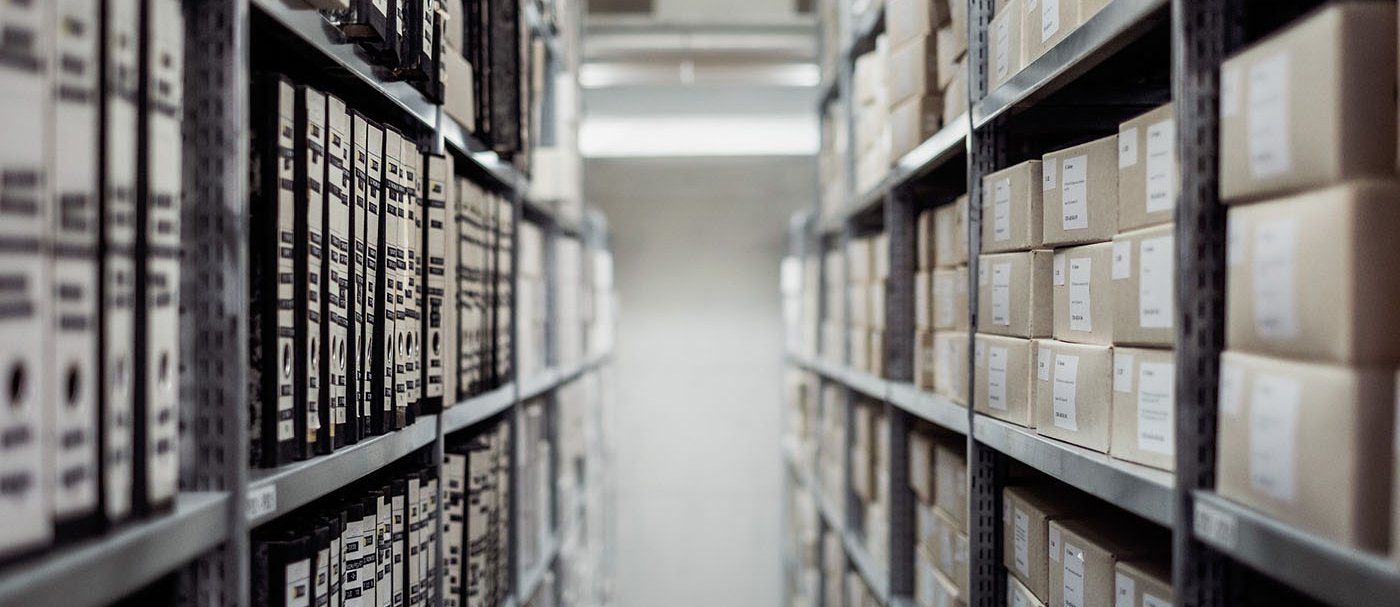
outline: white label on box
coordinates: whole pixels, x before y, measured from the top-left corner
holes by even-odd
[[[1058,159],[1054,158],[1044,159],[1042,166],[1042,179],[1043,191],[1052,191],[1057,188],[1059,165]]]
[[[1011,263],[999,263],[993,264],[992,277],[992,305],[993,325],[1009,326],[1011,267]]]
[[[1174,236],[1169,236],[1141,240],[1139,255],[1139,320],[1141,328],[1171,328],[1174,323],[1174,299],[1173,292],[1174,270]]]
[[[1065,547],[1065,557],[1063,563],[1063,607],[1084,607],[1084,555],[1082,549],[1066,542]]]
[[[1061,531],[1058,527],[1050,526],[1048,530],[1047,546],[1049,559],[1055,562],[1060,562],[1061,559],[1060,554]]]
[[[1174,119],[1168,119],[1149,126],[1147,130],[1146,155],[1146,209],[1148,213],[1166,211],[1173,209],[1175,202],[1175,184],[1172,173],[1175,137]]]
[[[1220,413],[1231,416],[1236,416],[1240,414],[1242,406],[1243,372],[1238,366],[1222,360],[1220,366],[1219,409]]]
[[[1062,194],[1062,230],[1073,230],[1084,229],[1088,227],[1087,182],[1087,170],[1088,160],[1086,155],[1082,155],[1065,159],[1063,181],[1061,186]]]
[[[1227,213],[1227,265],[1231,267],[1237,266],[1244,262],[1247,233],[1245,219],[1233,213]]]
[[[1008,349],[1003,347],[989,347],[987,391],[988,389],[988,403],[991,408],[1004,411],[1008,409],[1006,380],[1007,372]]]
[[[1092,332],[1091,297],[1090,293],[1091,275],[1091,258],[1079,258],[1069,260],[1069,325],[1071,330],[1075,331]]]
[[[1120,131],[1118,137],[1118,167],[1121,169],[1136,166],[1138,154],[1138,127],[1132,127],[1128,129]]]
[[[1140,450],[1166,455],[1174,455],[1174,398],[1175,376],[1173,363],[1143,362],[1139,367],[1137,401],[1137,443]]]
[[[1130,240],[1113,241],[1113,249],[1112,280],[1118,280],[1127,279],[1131,277],[1132,241]]]
[[[1298,226],[1296,219],[1287,218],[1262,223],[1255,229],[1253,248],[1253,297],[1255,330],[1260,337],[1272,339],[1287,339],[1295,337],[1297,333],[1295,290],[1296,247]]]
[[[1234,116],[1238,113],[1240,106],[1240,74],[1237,66],[1222,67],[1220,88],[1221,102],[1221,118],[1229,118]]]
[[[1115,392],[1130,393],[1133,391],[1133,379],[1134,355],[1114,350],[1114,365],[1113,388]]]
[[[1143,596],[1142,607],[1173,607],[1173,604],[1168,600],[1166,600],[1145,592]]]
[[[1290,56],[1285,50],[1258,62],[1249,69],[1248,94],[1248,145],[1251,175],[1256,179],[1277,176],[1288,172],[1291,168],[1289,88],[1290,74]]]
[[[999,82],[1003,81],[1009,76],[1010,64],[1009,46],[1011,42],[1009,24],[1009,18],[1003,18],[996,23],[995,28],[995,79]]]
[[[1038,348],[1037,359],[1037,371],[1039,380],[1046,381],[1050,381],[1051,351],[1049,347],[1043,345]]]
[[[1135,580],[1129,576],[1119,572],[1115,574],[1115,590],[1114,607],[1135,607],[1134,600],[1136,595],[1135,590]]]
[[[1011,211],[1010,206],[1011,198],[1009,178],[997,180],[993,187],[994,195],[994,241],[1000,242],[1010,239],[1010,215]]]
[[[1059,31],[1060,27],[1060,0],[1042,0],[1041,5],[1041,42],[1045,43]]]
[[[1078,356],[1057,354],[1055,359],[1056,365],[1053,392],[1053,418],[1054,425],[1074,432],[1078,432],[1076,407],[1077,373]]]
[[[1017,508],[1015,512],[1015,520],[1013,541],[1014,547],[1014,563],[1017,570],[1023,575],[1029,576],[1029,553],[1028,549],[1029,539],[1029,517],[1027,513]]]
[[[1053,258],[1053,284],[1056,286],[1061,286],[1065,284],[1065,254],[1056,252]]]
[[[312,593],[311,582],[311,559],[303,559],[285,565],[284,572],[285,587],[284,592],[284,605],[291,607],[310,607]]]
[[[1297,420],[1302,388],[1296,379],[1274,375],[1261,375],[1254,380],[1252,389],[1249,431],[1249,465],[1251,485],[1254,489],[1284,501],[1291,502],[1295,495],[1295,452],[1297,440]]]
[[[1023,594],[1018,591],[1010,591],[1012,598],[1012,607],[1029,607],[1029,606]]]

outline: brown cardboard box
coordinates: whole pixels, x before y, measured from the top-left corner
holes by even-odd
[[[1112,403],[1112,349],[1106,346],[1077,344],[1041,339],[1037,345],[1037,377],[1035,415],[1037,433],[1097,451],[1107,452],[1110,446]],[[1043,371],[1039,361],[1047,361]]]
[[[882,331],[870,331],[868,336],[870,350],[869,355],[870,364],[868,370],[871,374],[882,378],[886,376],[886,358],[884,350],[884,341],[885,333]]]
[[[890,154],[891,162],[895,162],[939,131],[942,124],[943,102],[942,97],[936,93],[926,93],[907,99],[894,107],[891,112],[891,147]]]
[[[1058,554],[1052,553],[1049,565],[1049,605],[1114,605],[1117,562],[1125,560],[1160,554],[1169,549],[1168,545],[1158,546],[1142,537],[1142,523],[1129,524],[1087,518],[1058,520],[1050,522],[1050,535],[1060,534]]]
[[[983,177],[981,222],[982,226],[982,252],[989,253],[1034,249],[1041,245],[1042,220],[1041,164],[1040,160],[1030,160]]]
[[[1019,72],[1022,67],[1021,32],[1022,13],[1021,6],[1022,0],[1007,0],[1006,4],[997,11],[990,24],[988,35],[989,53],[987,71],[990,81],[990,89],[994,90]]]
[[[921,607],[966,607],[966,599],[958,595],[958,590],[953,582],[937,570],[934,564],[935,558],[928,554],[926,549],[920,547],[916,552],[915,581],[915,603]]]
[[[1174,469],[1175,425],[1175,351],[1115,347],[1113,353],[1114,360],[1111,453],[1116,458],[1170,471]]]
[[[1047,601],[1049,596],[1049,576],[1047,555],[1052,554],[1059,548],[1058,542],[1052,545],[1049,540],[1049,525],[1051,521],[1089,515],[1088,511],[1069,498],[1063,486],[1054,484],[1038,485],[1006,486],[1003,490],[1003,513],[1004,565],[1011,576],[1019,580],[1038,601]]]
[[[934,29],[947,23],[950,17],[948,4],[941,0],[886,0],[884,20],[889,44],[897,46],[920,36],[931,33]]]
[[[932,274],[932,323],[934,328],[940,330],[967,330],[969,323],[968,271],[966,265],[960,265],[952,269],[937,269]]]
[[[917,268],[922,271],[928,271],[937,266],[935,239],[936,232],[935,219],[936,210],[930,209],[921,212],[916,220]]]
[[[935,443],[935,452],[934,456],[935,470],[934,476],[936,484],[934,506],[961,531],[967,531],[968,505],[968,496],[967,467],[965,447],[962,441],[942,441]]]
[[[868,293],[867,297],[869,302],[869,325],[871,329],[882,330],[886,327],[886,284],[884,279],[880,279],[866,286]]]
[[[959,62],[965,56],[967,48],[967,41],[965,27],[960,33],[951,22],[939,28],[935,34],[935,41],[937,73],[937,81],[939,90],[946,90],[960,69]]]
[[[1054,254],[1047,250],[985,255],[981,256],[978,273],[979,293],[978,304],[979,332],[1019,337],[1049,337],[1053,330],[1052,267]]]
[[[1115,605],[1127,605],[1149,607],[1168,607],[1174,603],[1174,596],[1170,563],[1170,556],[1153,558],[1135,558],[1118,562],[1115,567]]]
[[[919,330],[916,334],[914,372],[915,384],[918,389],[927,392],[936,392],[936,350],[937,344],[934,331],[928,330]]]
[[[967,402],[968,356],[969,335],[963,331],[942,331],[933,333],[934,355],[935,392],[959,404],[966,406]]]
[[[1362,180],[1262,203],[1233,207],[1228,212],[1230,242],[1227,249],[1227,344],[1228,349],[1306,360],[1347,364],[1392,364],[1400,360],[1400,318],[1394,311],[1400,297],[1400,273],[1395,271],[1395,235],[1400,232],[1400,182]]]
[[[871,349],[870,344],[870,332],[863,328],[852,328],[848,330],[850,342],[850,366],[858,370],[869,372],[872,362],[869,357]]]
[[[935,510],[934,515],[934,532],[933,543],[927,546],[932,557],[934,566],[956,588],[956,597],[967,597],[969,585],[969,546],[968,535],[943,513]]]
[[[915,273],[914,279],[915,321],[915,329],[920,330],[928,330],[934,328],[933,321],[936,316],[934,309],[933,276],[931,272],[922,270]]]
[[[968,263],[968,246],[967,233],[969,204],[967,195],[961,195],[950,204],[945,204],[934,209],[935,217],[935,233],[934,238],[936,267],[950,267]]]
[[[872,269],[873,273],[871,282],[883,281],[889,277],[890,267],[890,244],[888,232],[881,232],[870,238]]]
[[[1018,580],[1013,576],[1007,576],[1007,607],[1045,607],[1044,603],[1040,600]]]
[[[846,247],[846,279],[850,285],[859,285],[869,282],[875,273],[873,240],[869,238],[855,238],[848,241]]]
[[[868,501],[874,497],[876,490],[876,478],[880,473],[875,467],[876,463],[877,427],[875,408],[867,403],[859,403],[852,408],[851,467],[851,490],[863,500]]]
[[[932,505],[934,498],[934,456],[932,439],[927,433],[912,430],[909,434],[908,452],[909,464],[909,485],[922,502]]]
[[[1227,60],[1221,67],[1220,160],[1220,196],[1223,202],[1238,202],[1365,176],[1393,176],[1396,170],[1396,8],[1393,2],[1331,4]]]
[[[977,412],[1023,426],[1033,427],[1033,400],[1032,389],[1035,384],[1035,340],[983,334],[978,334],[975,353],[976,376],[978,383],[974,406]]]
[[[1048,247],[1107,241],[1117,232],[1118,200],[1117,134],[1048,154],[1042,157],[1043,222],[1043,243]]]
[[[1080,24],[1080,0],[1022,0],[1025,9],[1022,21],[1022,45],[1023,67],[1041,56],[1047,50],[1057,44]]]
[[[870,298],[870,291],[868,284],[862,283],[848,286],[849,323],[856,328],[863,328],[871,326],[873,303]]]
[[[1115,345],[1126,345],[1171,348],[1174,342],[1175,273],[1174,224],[1171,223],[1120,234],[1114,238],[1112,271],[1113,339]]]
[[[937,61],[934,54],[936,41],[933,35],[929,33],[892,47],[886,65],[887,105],[891,108],[897,107],[905,101],[919,96],[930,95],[937,96],[939,90],[937,86]]]
[[[967,121],[968,103],[968,66],[966,54],[953,68],[951,79],[946,85],[943,93],[944,105],[943,124],[948,125],[959,120]]]
[[[1112,345],[1114,341],[1114,286],[1111,281],[1114,247],[1111,241],[1056,250],[1053,263],[1054,337],[1061,341],[1102,345]]]
[[[1176,135],[1173,104],[1169,103],[1121,124],[1117,141],[1119,174],[1118,183],[1119,210],[1118,229],[1124,231],[1172,221],[1179,187],[1179,164],[1175,150]]]
[[[1388,550],[1395,395],[1393,369],[1376,367],[1361,369],[1285,360],[1228,351],[1221,356],[1218,430],[1217,491],[1223,496],[1275,518],[1347,546],[1376,551]]]

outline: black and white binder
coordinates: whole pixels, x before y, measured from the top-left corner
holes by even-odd
[[[457,244],[458,257],[456,311],[458,326],[458,353],[456,367],[458,382],[459,399],[476,394],[477,389],[477,372],[479,368],[480,322],[478,301],[482,276],[481,268],[482,250],[480,239],[480,228],[477,215],[480,192],[474,185],[464,179],[459,179],[457,191],[457,210],[456,223],[458,227]]]
[[[351,500],[345,504],[344,525],[341,536],[341,563],[340,592],[343,607],[365,607],[363,581],[360,569],[366,549],[372,548],[372,542],[366,546],[364,530],[366,521],[364,503],[359,500]]]
[[[461,600],[464,578],[464,565],[467,557],[464,541],[466,526],[466,457],[450,445],[444,455],[443,474],[443,508],[441,514],[443,518],[443,571],[441,591],[444,607],[464,607],[465,603]]]
[[[325,153],[325,98],[323,94],[307,86],[297,85],[296,90],[295,189],[296,195],[295,214],[297,252],[296,259],[296,331],[295,393],[297,429],[302,457],[307,457],[313,452],[321,430],[320,410],[323,405],[320,390],[324,367],[320,349],[321,303],[325,281],[322,271],[324,244],[323,186]]]
[[[99,408],[101,412],[101,497],[104,517],[111,524],[127,518],[133,512],[135,393],[135,285],[136,191],[138,135],[140,0],[105,0],[102,28],[101,152],[98,157],[101,178],[98,228],[100,249]]]
[[[313,582],[312,587],[312,604],[316,607],[329,607],[330,601],[330,586],[332,542],[332,530],[327,521],[316,521],[311,527],[312,551],[313,558],[312,565]]]
[[[351,189],[351,290],[348,305],[350,327],[348,349],[347,374],[348,442],[353,442],[368,435],[367,365],[366,278],[366,240],[367,200],[369,191],[368,174],[368,139],[369,123],[359,112],[351,111],[351,145],[349,173],[352,181]]]
[[[421,597],[422,557],[421,535],[423,530],[422,511],[422,487],[419,473],[411,473],[406,476],[405,521],[406,532],[404,542],[405,565],[404,569],[406,593],[406,604],[410,607],[419,607],[422,603]]]
[[[443,227],[442,235],[443,273],[441,303],[438,309],[441,321],[438,331],[441,341],[439,367],[442,379],[442,408],[451,408],[458,400],[458,370],[456,366],[459,362],[458,337],[459,317],[457,313],[458,289],[458,269],[459,263],[458,250],[457,191],[454,166],[451,154],[444,158],[444,171],[446,175],[443,183],[446,190],[443,197],[445,204],[442,217]]]
[[[275,607],[310,607],[312,599],[312,555],[310,539],[306,537],[283,538],[255,540],[251,549],[253,565],[250,599],[251,604]]]
[[[514,379],[513,359],[512,324],[519,321],[514,315],[513,298],[513,253],[515,235],[514,208],[508,198],[497,196],[494,200],[496,207],[496,217],[497,247],[494,254],[495,292],[495,325],[496,339],[493,347],[496,362],[495,375],[496,386]]]
[[[8,559],[50,541],[53,535],[46,444],[50,439],[46,410],[50,407],[48,345],[51,341],[51,264],[46,250],[52,199],[47,171],[49,156],[45,131],[50,110],[51,86],[47,71],[53,58],[52,37],[46,34],[54,11],[51,2],[7,3],[0,11],[0,25],[4,25],[4,61],[0,63],[0,90],[4,90],[0,126],[8,144],[0,147],[0,294],[0,360],[4,366],[4,392],[0,404],[0,506],[0,559]]]
[[[438,494],[438,480],[435,467],[426,467],[423,472],[424,487],[421,494],[425,505],[422,510],[423,518],[422,546],[421,556],[424,567],[420,584],[423,596],[423,605],[438,605],[439,587],[433,583],[438,577],[438,523],[439,517]]]
[[[401,182],[402,170],[400,155],[402,137],[397,130],[386,126],[384,154],[385,174],[382,230],[384,242],[382,268],[384,276],[385,328],[384,381],[389,390],[386,396],[386,408],[390,412],[387,429],[397,429],[404,426],[405,387],[403,383],[406,334],[402,326],[402,271],[403,255],[401,235],[403,195]]]
[[[347,301],[349,296],[350,182],[349,166],[350,122],[344,102],[333,96],[326,95],[326,110],[323,215],[325,222],[325,242],[321,270],[324,297],[322,301],[321,350],[323,382],[320,394],[321,408],[320,417],[323,430],[318,436],[318,452],[326,453],[345,444],[346,425],[347,347],[349,328]]]
[[[392,351],[392,331],[393,321],[388,294],[387,243],[384,237],[386,232],[388,175],[385,167],[384,156],[386,130],[370,122],[367,127],[368,167],[365,233],[366,249],[366,362],[365,380],[369,433],[381,434],[392,428],[391,419],[393,398]]]
[[[257,434],[252,462],[263,467],[275,467],[298,459],[301,447],[295,416],[296,360],[296,263],[297,254],[295,165],[296,93],[294,86],[281,75],[259,74],[252,80],[252,150],[255,177],[252,186],[249,250],[250,293],[250,370],[252,429]]]
[[[393,585],[392,600],[392,607],[405,607],[407,598],[406,569],[407,559],[408,517],[407,519],[408,479],[402,478],[391,481],[390,486],[392,520],[391,525],[391,572],[390,576]]]
[[[422,388],[421,405],[424,412],[439,413],[444,407],[444,348],[445,302],[447,278],[447,267],[445,239],[449,171],[447,159],[443,155],[425,154],[423,158],[424,176],[422,223],[424,228],[419,237],[423,244],[422,267],[420,282],[422,352],[420,382]]]
[[[433,62],[433,50],[436,34],[436,0],[401,0],[406,21],[402,29],[404,34],[400,41],[400,62],[396,71],[399,77],[409,81],[422,83],[430,80],[436,71]]]
[[[393,578],[393,512],[392,503],[393,489],[392,485],[387,485],[375,495],[377,503],[376,527],[377,531],[376,544],[377,554],[375,576],[376,574],[376,607],[392,607],[396,584]]]
[[[183,97],[184,18],[181,0],[145,0],[143,7],[141,46],[142,64],[140,129],[142,149],[138,157],[137,208],[137,293],[136,440],[135,476],[138,512],[147,512],[171,508],[178,488],[179,392],[180,355],[179,348],[180,224],[183,199],[182,109]]]
[[[350,0],[348,10],[333,11],[327,15],[346,37],[352,40],[372,44],[381,44],[387,34],[391,0]]]
[[[53,356],[45,379],[55,404],[51,407],[50,497],[59,537],[85,536],[95,530],[99,505],[98,328],[98,228],[97,224],[99,132],[99,5],[97,0],[61,0],[53,3],[61,27],[54,26],[54,56],[61,59],[54,66],[50,159],[53,184],[51,223]]]
[[[404,304],[402,310],[403,325],[399,331],[406,333],[405,346],[405,362],[403,366],[406,401],[406,424],[414,423],[420,411],[420,365],[422,350],[420,342],[421,330],[421,306],[419,301],[420,263],[422,232],[421,174],[419,167],[421,156],[416,144],[408,138],[404,138],[400,158],[403,165],[402,186],[401,246],[404,252],[402,271]]]

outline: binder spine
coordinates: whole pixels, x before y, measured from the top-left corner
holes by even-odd
[[[458,327],[459,317],[457,313],[459,256],[458,251],[457,192],[452,156],[443,157],[445,177],[442,183],[446,189],[443,198],[445,202],[442,217],[441,247],[443,252],[443,280],[439,311],[441,321],[438,331],[441,340],[439,371],[441,376],[443,409],[452,407],[458,401],[458,368],[460,357],[458,346]]]
[[[366,546],[363,540],[365,519],[364,508],[361,502],[355,501],[347,504],[344,516],[344,525],[341,536],[340,590],[341,604],[345,607],[364,607],[362,600],[364,593],[362,586],[361,566]]]
[[[351,290],[348,311],[350,325],[348,350],[350,354],[347,367],[347,403],[349,419],[347,442],[354,442],[368,435],[368,407],[366,375],[368,338],[366,316],[366,234],[368,181],[368,125],[364,117],[355,112],[351,112],[351,144],[349,173],[352,179],[351,196]]]
[[[367,141],[369,145],[369,192],[367,200],[366,247],[366,299],[374,314],[367,320],[372,338],[370,344],[371,365],[367,366],[366,379],[370,390],[371,428],[378,435],[392,428],[390,416],[393,404],[393,374],[387,371],[392,369],[393,320],[387,293],[392,281],[389,277],[387,230],[390,186],[385,154],[387,137],[393,133],[371,124]]]
[[[385,174],[383,220],[384,257],[382,265],[384,275],[385,329],[384,375],[387,428],[395,430],[404,426],[403,407],[407,404],[402,379],[402,368],[405,356],[404,344],[405,336],[401,326],[402,287],[401,270],[403,255],[401,243],[402,197],[400,152],[402,137],[396,130],[386,129],[385,144]]]
[[[79,536],[93,532],[99,500],[99,464],[97,383],[98,347],[98,303],[97,226],[99,130],[99,74],[98,3],[94,0],[62,0],[54,3],[60,22],[71,26],[51,28],[55,32],[54,93],[51,162],[56,208],[52,216],[52,244],[54,357],[46,380],[56,403],[53,407],[51,500],[60,536]]]
[[[312,528],[313,558],[312,568],[313,574],[311,603],[316,607],[329,607],[330,599],[331,530],[327,524],[317,524]]]
[[[422,553],[421,538],[423,526],[422,480],[415,474],[408,477],[406,483],[406,533],[404,541],[406,559],[405,570],[406,604],[412,607],[422,606],[421,586],[422,568]]]
[[[179,347],[180,224],[182,199],[182,106],[184,12],[180,0],[145,0],[142,43],[142,153],[138,156],[137,257],[137,294],[141,298],[137,310],[138,379],[136,383],[137,442],[136,477],[138,511],[145,512],[171,508],[178,485],[179,406],[178,395],[180,358]]]
[[[377,497],[377,536],[376,546],[377,550],[376,586],[376,607],[392,607],[395,584],[393,578],[393,526],[394,522],[392,501],[392,486],[387,486]]]
[[[327,518],[331,529],[329,578],[328,582],[329,592],[328,607],[343,607],[344,597],[343,590],[344,586],[345,568],[344,554],[346,527],[345,511],[335,511]]]
[[[441,593],[443,607],[464,607],[465,603],[462,597],[466,558],[463,541],[466,522],[465,478],[466,457],[460,453],[449,452],[444,454],[443,475],[443,561],[444,570],[441,579]]]
[[[139,0],[105,0],[102,5],[102,80],[99,229],[100,257],[99,402],[102,424],[99,440],[102,460],[101,495],[105,520],[111,524],[129,517],[134,508],[135,388],[135,259],[136,211],[135,206],[138,146],[139,47],[140,15]]]
[[[425,154],[423,158],[424,173],[423,206],[423,229],[419,234],[420,241],[424,243],[420,279],[421,288],[419,299],[421,303],[422,365],[419,382],[422,389],[422,409],[427,412],[440,412],[444,405],[443,375],[444,357],[444,303],[446,279],[445,223],[447,196],[447,161],[442,155]]]
[[[349,116],[343,101],[328,95],[326,99],[326,151],[324,167],[324,214],[327,246],[323,255],[322,275],[325,288],[322,306],[322,358],[325,370],[323,377],[321,420],[325,431],[319,435],[321,448],[326,451],[345,445],[347,419],[346,400],[347,374],[347,347],[349,324],[347,305],[349,296],[350,180],[347,172],[350,137]]]
[[[392,599],[392,607],[405,607],[407,598],[406,567],[407,556],[406,551],[408,534],[406,501],[408,497],[407,479],[397,479],[391,482],[391,559],[390,578],[393,584]]]
[[[511,305],[514,273],[514,261],[512,255],[515,236],[514,209],[510,201],[504,198],[498,197],[496,203],[497,248],[495,252],[495,301],[497,337],[494,347],[497,362],[496,377],[498,383],[503,383],[513,380],[515,373],[512,362],[514,359],[513,324],[519,320],[514,316],[515,307]]]
[[[313,452],[321,431],[320,407],[324,406],[320,397],[320,385],[323,366],[320,346],[321,302],[324,277],[321,270],[324,245],[324,222],[322,201],[325,147],[325,97],[310,87],[298,86],[296,110],[297,118],[296,163],[296,240],[298,251],[296,258],[296,350],[299,354],[296,375],[297,432],[301,457],[307,457]]]
[[[421,156],[414,142],[405,137],[400,159],[404,166],[402,186],[404,214],[400,225],[404,254],[402,270],[404,304],[402,317],[405,324],[400,330],[406,332],[405,348],[404,381],[407,402],[406,423],[413,423],[420,411],[421,386],[420,363],[422,356],[421,340],[420,265],[422,246],[422,175],[419,169]]]

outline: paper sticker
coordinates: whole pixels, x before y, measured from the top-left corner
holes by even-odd
[[[1082,155],[1064,159],[1063,182],[1061,186],[1062,196],[1062,230],[1073,230],[1088,228],[1087,184],[1087,156]]]
[[[1069,260],[1069,325],[1071,330],[1075,331],[1092,332],[1091,297],[1090,293],[1091,275],[1091,258],[1078,258]]]
[[[1147,130],[1146,155],[1146,210],[1150,213],[1171,210],[1175,204],[1176,185],[1173,173],[1175,134],[1174,119],[1168,119],[1149,126]]]
[[[1041,0],[1041,43],[1047,43],[1060,29],[1060,0]]]
[[[1227,213],[1227,265],[1231,267],[1240,265],[1244,260],[1247,235],[1246,222],[1244,218],[1234,213]]]
[[[1083,550],[1071,544],[1066,543],[1064,552],[1063,569],[1063,607],[1084,607],[1084,555]]]
[[[1222,118],[1229,118],[1234,116],[1238,113],[1240,106],[1240,74],[1237,66],[1222,68],[1221,75],[1220,92],[1221,106],[1220,110]]]
[[[1051,351],[1049,347],[1043,345],[1038,348],[1037,359],[1037,367],[1038,379],[1042,381],[1050,381]]]
[[[990,347],[988,357],[988,403],[991,408],[1004,411],[1008,409],[1007,398],[1007,388],[1006,384],[1008,349],[1003,347]]]
[[[1114,353],[1114,365],[1113,388],[1115,392],[1126,393],[1131,393],[1133,390],[1133,370],[1135,357],[1134,355],[1115,350]]]
[[[1285,50],[1259,62],[1249,69],[1248,94],[1248,145],[1251,175],[1257,179],[1277,176],[1291,171],[1289,87],[1290,75],[1290,56]]]
[[[1074,432],[1078,432],[1076,407],[1077,373],[1078,356],[1057,354],[1055,358],[1056,367],[1054,376],[1053,399],[1053,418],[1054,425]]]
[[[1275,220],[1259,224],[1254,232],[1252,277],[1255,332],[1261,337],[1271,339],[1289,339],[1295,337],[1297,332],[1295,293],[1295,279],[1297,236],[1298,227],[1296,219],[1288,218]]]
[[[1011,210],[1010,205],[1010,179],[1000,179],[994,183],[993,189],[994,193],[994,241],[999,242],[1009,240],[1011,236],[1010,219]]]
[[[1029,517],[1027,513],[1017,508],[1015,512],[1015,520],[1013,541],[1014,547],[1014,566],[1022,575],[1029,576]]]
[[[1060,553],[1061,531],[1058,527],[1051,525],[1048,530],[1048,539],[1047,543],[1048,555],[1051,561],[1060,562]]]
[[[1056,286],[1061,286],[1065,284],[1065,255],[1062,253],[1055,253],[1053,259],[1053,284]]]
[[[1193,526],[1197,537],[1208,543],[1232,552],[1236,548],[1237,540],[1237,521],[1233,514],[1219,509],[1207,502],[1202,501],[1195,504]]]
[[[1010,326],[1010,298],[1011,266],[1010,262],[993,264],[992,277],[992,305],[993,325]]]
[[[1151,362],[1143,362],[1140,366],[1138,376],[1137,444],[1140,450],[1169,456],[1174,454],[1174,400],[1175,376],[1173,363]]]
[[[1236,365],[1221,359],[1220,366],[1219,409],[1223,415],[1236,416],[1240,414],[1242,409],[1243,371]]]
[[[1119,280],[1131,278],[1132,240],[1119,240],[1113,242],[1113,261],[1111,278],[1114,280]]]
[[[1173,287],[1174,275],[1174,236],[1168,236],[1141,240],[1139,254],[1139,322],[1141,328],[1171,328],[1174,323],[1174,291]]]
[[[1125,130],[1120,130],[1118,137],[1118,167],[1121,169],[1135,166],[1137,162],[1138,152],[1138,127],[1132,127]]]
[[[311,607],[311,559],[304,559],[287,564],[284,569],[284,604],[290,607]]]
[[[1057,187],[1059,166],[1059,162],[1057,158],[1048,158],[1043,161],[1042,166],[1042,179],[1043,191],[1054,191]]]
[[[1012,607],[1029,607],[1029,606],[1025,597],[1020,591],[1011,591],[1012,601]]]
[[[1009,57],[1010,34],[1009,23],[1009,18],[1003,18],[995,24],[995,75],[998,82],[1003,81],[1008,77],[1010,68]]]
[[[1173,607],[1173,604],[1168,600],[1160,598],[1145,592],[1143,596],[1142,607]]]
[[[1135,585],[1135,580],[1124,573],[1119,572],[1115,574],[1115,584],[1114,607],[1136,607],[1133,600],[1136,598]]]
[[[1251,485],[1254,489],[1284,501],[1291,502],[1295,495],[1295,451],[1297,440],[1297,420],[1302,388],[1296,379],[1273,375],[1261,375],[1255,379],[1250,402],[1249,443],[1249,464]]]

